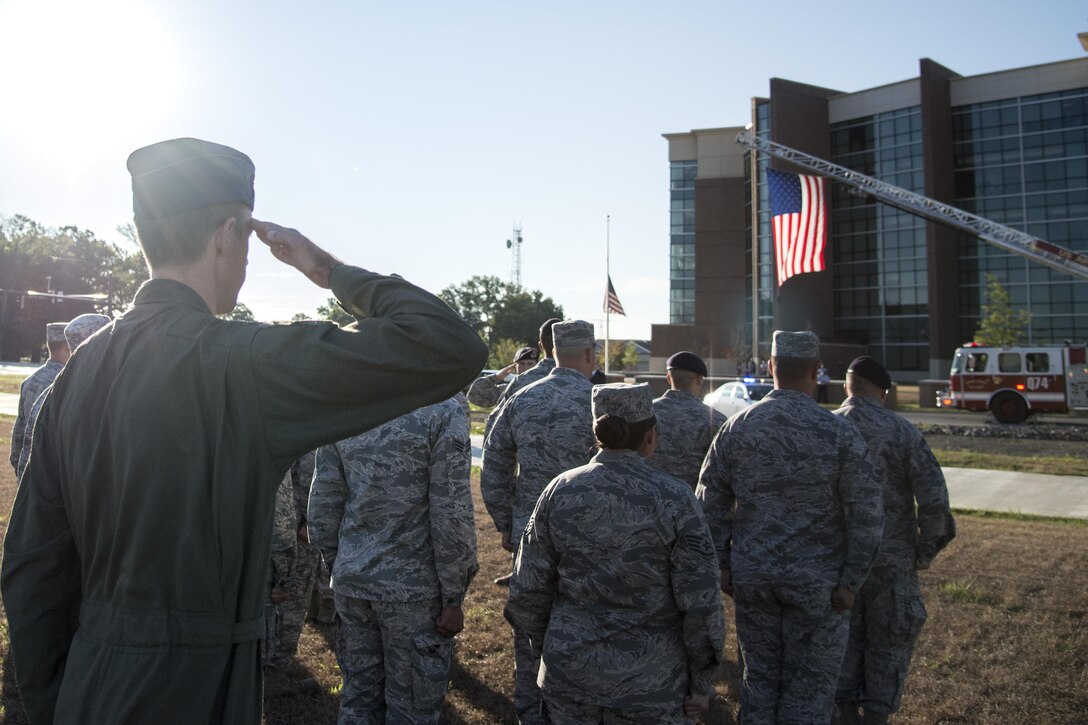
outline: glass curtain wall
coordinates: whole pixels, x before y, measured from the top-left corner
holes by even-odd
[[[775,267],[773,255],[773,242],[768,191],[766,183],[766,168],[770,161],[769,157],[759,157],[757,185],[758,205],[759,283],[759,343],[769,346],[773,332],[774,299],[776,291]],[[752,340],[753,273],[752,256],[751,169],[749,151],[745,156],[746,200],[746,237],[745,258],[746,272],[745,311],[745,326],[746,340]],[[770,139],[770,103],[765,101],[756,104],[754,123],[756,134],[762,138]]]
[[[831,216],[829,252],[834,279],[835,332],[838,339],[864,345],[891,370],[920,371],[928,366],[928,296],[925,223],[921,218],[854,193],[843,184],[831,184]],[[917,193],[924,193],[924,180],[920,110],[917,106],[831,125],[831,161]]]
[[[694,324],[695,320],[695,183],[698,163],[694,160],[683,160],[670,163],[670,324]]]
[[[1077,251],[1088,251],[1088,88],[953,108],[956,205],[981,216]],[[961,338],[972,340],[985,304],[986,274],[994,275],[1009,292],[1014,306],[1031,312],[1027,341],[1036,344],[1060,344],[1063,340],[1088,341],[1088,283],[1006,252],[962,233],[959,242]]]

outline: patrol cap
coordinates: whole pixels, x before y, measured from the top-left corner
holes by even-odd
[[[773,334],[771,357],[787,357],[809,359],[819,359],[819,340],[816,334],[810,331],[788,331],[776,330]]]
[[[230,147],[194,138],[178,138],[157,143],[136,150],[128,156],[127,167],[132,177],[133,209],[136,219],[152,220],[216,204],[235,202],[245,204],[251,211],[254,206],[254,181],[255,167],[247,155]]]
[[[705,363],[700,357],[689,351],[682,351],[674,354],[667,359],[666,364],[666,370],[685,370],[705,377],[708,373]]]
[[[594,420],[606,415],[620,418],[629,423],[636,423],[654,417],[652,392],[648,383],[631,384],[619,383],[596,385],[592,391],[592,413]]]
[[[559,348],[569,348],[589,346],[595,344],[594,325],[583,320],[564,320],[553,325],[552,332],[554,347]]]
[[[863,378],[872,383],[882,390],[887,390],[891,388],[892,382],[889,374],[883,365],[874,358],[870,356],[859,356],[852,361],[847,370],[848,373],[853,373]]]
[[[525,346],[520,348],[515,355],[513,359],[514,363],[525,361],[537,361],[539,358],[539,348]]]
[[[61,343],[65,342],[64,332],[67,322],[53,322],[46,325],[46,337],[47,343]]]
[[[93,313],[78,315],[65,326],[63,333],[69,347],[73,351],[95,332],[109,323],[111,319],[105,315]]]

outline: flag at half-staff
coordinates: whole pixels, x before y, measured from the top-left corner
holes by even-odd
[[[789,278],[798,274],[823,271],[825,267],[824,257],[827,233],[827,213],[826,180],[818,176],[800,175],[768,169],[767,177],[775,250],[777,283],[779,287]]]
[[[613,313],[625,316],[624,309],[618,298],[611,280],[610,275],[608,275],[608,283],[604,306],[605,313]]]

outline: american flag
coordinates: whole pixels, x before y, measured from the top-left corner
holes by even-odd
[[[608,275],[608,287],[605,299],[604,310],[607,313],[614,313],[625,316],[624,310],[618,298],[611,280],[610,275]]]
[[[767,174],[775,247],[777,282],[779,287],[793,275],[825,270],[824,255],[827,231],[826,181],[820,177],[768,170]]]

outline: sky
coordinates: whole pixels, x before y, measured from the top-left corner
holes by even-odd
[[[170,0],[0,0],[0,216],[21,214],[51,227],[74,224],[110,241],[125,243],[116,228],[131,221],[131,187],[124,160],[136,148],[168,138],[192,136],[234,146],[251,156],[256,166],[256,217],[295,227],[344,261],[381,273],[395,272],[433,292],[480,274],[511,278],[512,255],[505,247],[515,224],[522,225],[522,284],[556,300],[569,316],[603,325],[607,240],[612,279],[627,316],[611,315],[611,337],[649,339],[651,324],[668,322],[668,166],[666,133],[747,124],[751,97],[767,95],[772,76],[850,92],[918,76],[918,60],[927,56],[964,76],[1084,56],[1076,34],[1088,30],[1088,3],[1052,0],[1034,6],[1011,0],[811,3],[786,0],[762,6],[730,1],[559,0],[545,3],[417,1],[412,3]],[[266,321],[311,313],[329,297],[254,242],[240,300]]]

